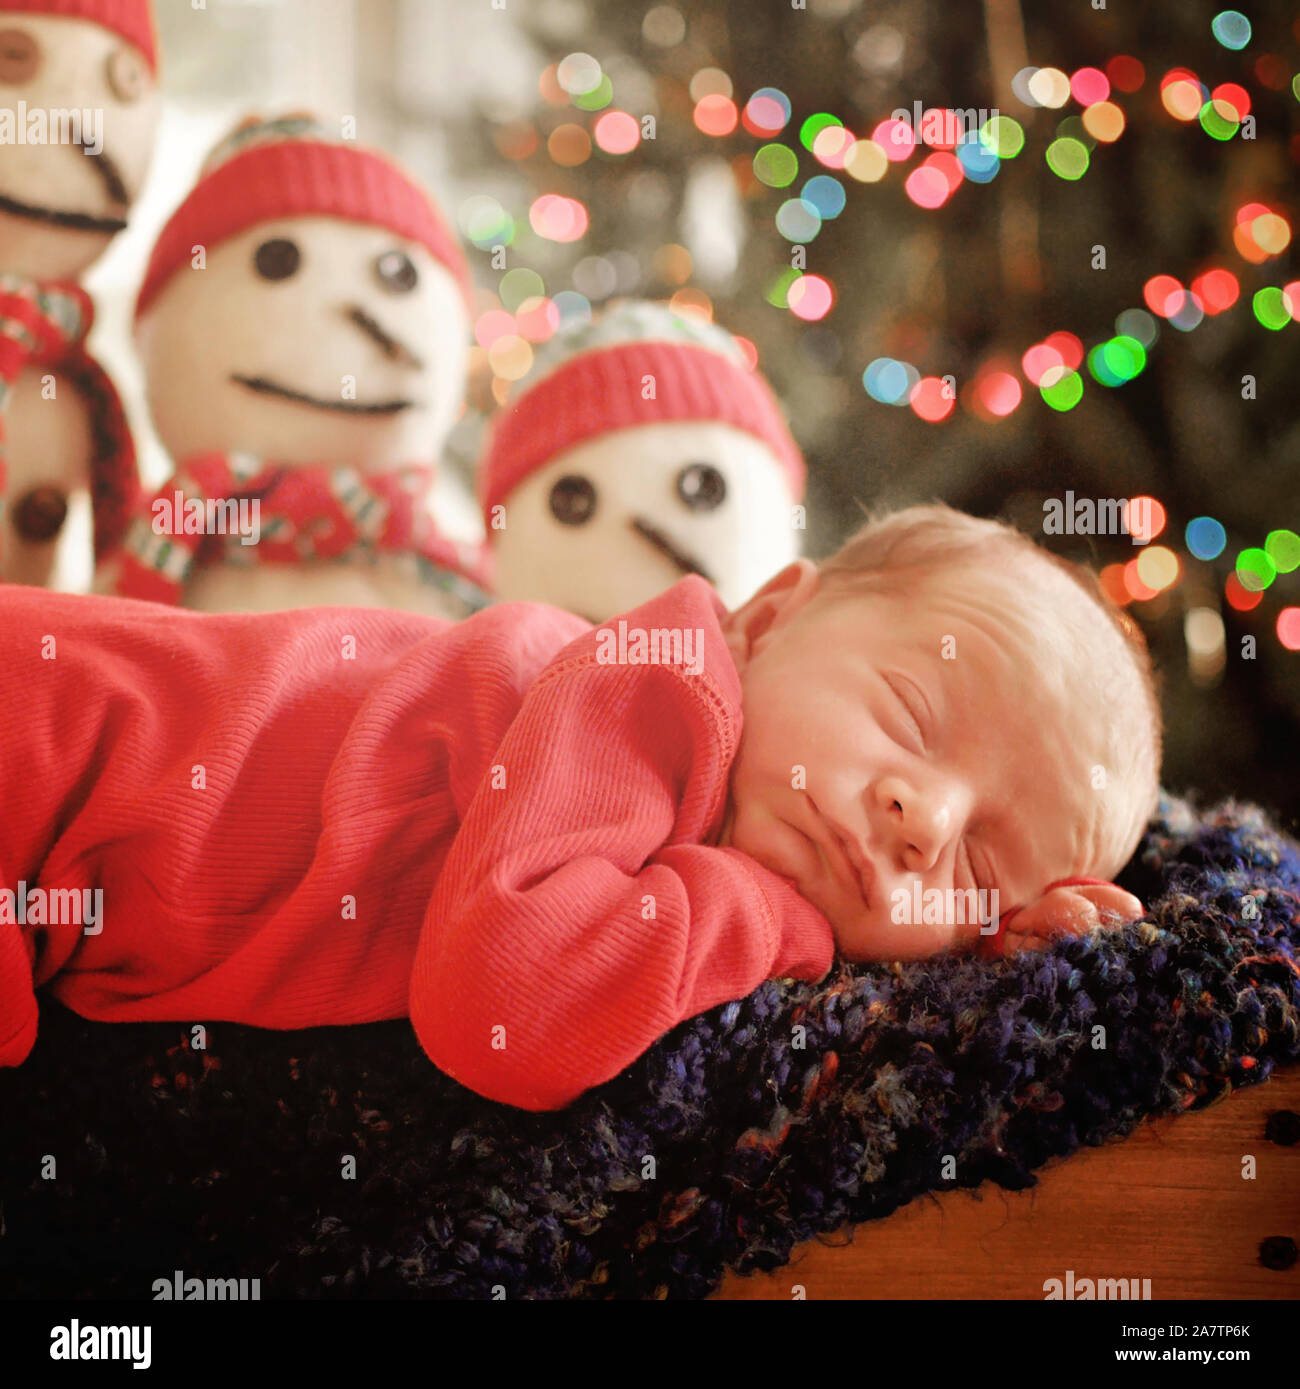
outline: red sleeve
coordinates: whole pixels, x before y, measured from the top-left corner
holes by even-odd
[[[739,704],[707,673],[692,675],[679,666],[601,665],[584,637],[584,654],[568,654],[547,670],[528,693],[470,807],[430,903],[413,970],[409,1013],[421,1043],[434,1064],[482,1095],[529,1110],[557,1109],[624,1069],[676,1024],[722,1002],[745,996],[770,977],[821,978],[832,964],[833,938],[827,920],[785,881],[739,851],[702,844],[720,825],[739,728]],[[715,646],[735,683],[735,670],[719,639]]]

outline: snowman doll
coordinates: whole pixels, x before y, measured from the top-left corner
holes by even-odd
[[[152,11],[148,0],[0,0],[0,581],[47,585],[60,579],[61,546],[74,531],[65,525],[73,499],[90,492],[96,557],[107,554],[121,537],[138,485],[134,451],[120,401],[108,377],[84,350],[93,315],[92,301],[77,282],[121,229],[145,178],[157,126],[156,49]]]
[[[468,356],[471,290],[461,245],[427,194],[393,163],[378,153],[331,139],[307,116],[248,121],[215,150],[153,249],[137,303],[138,338],[153,419],[175,474],[137,510],[121,552],[96,580],[100,590],[207,611],[268,611],[322,605],[381,606],[459,619],[488,601],[480,585],[481,548],[441,537],[429,509],[437,460],[462,403]]]
[[[618,301],[591,322],[564,328],[539,353],[533,369],[494,421],[477,479],[492,551],[495,592],[502,599],[548,602],[598,623],[642,604],[691,572],[709,580],[729,607],[738,606],[798,553],[806,468],[767,383],[746,361],[729,332],[648,301]]]

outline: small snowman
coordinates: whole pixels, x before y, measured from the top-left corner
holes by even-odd
[[[479,486],[495,570],[494,591],[502,599],[548,602],[598,623],[644,603],[689,573],[707,578],[730,608],[737,606],[798,554],[806,467],[765,379],[748,363],[731,333],[650,301],[618,300],[593,320],[564,328],[540,350],[532,370],[495,420],[479,471]]]
[[[137,302],[138,338],[153,418],[176,472],[136,513],[121,554],[97,578],[99,590],[210,611],[266,611],[326,605],[381,606],[459,619],[489,601],[480,586],[481,548],[439,535],[429,506],[441,450],[461,407],[466,377],[472,290],[461,245],[428,195],[387,157],[327,135],[309,116],[287,116],[277,120],[249,119],[215,150],[154,247]]]
[[[157,127],[156,44],[150,0],[0,0],[0,581],[46,586],[56,580],[71,502],[82,492],[91,493],[95,555],[102,558],[120,539],[138,487],[134,448],[117,393],[107,375],[87,354],[84,344],[94,318],[92,302],[77,282],[123,228],[146,175]]]

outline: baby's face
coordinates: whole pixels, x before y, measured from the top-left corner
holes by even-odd
[[[1112,825],[1129,823],[1133,807],[1105,801],[1131,795],[1114,776],[1098,788],[1098,714],[1075,696],[1048,693],[1047,680],[1035,680],[1034,653],[1000,619],[1000,596],[971,576],[935,583],[928,594],[905,598],[829,593],[814,567],[803,561],[777,577],[787,588],[764,606],[762,594],[730,616],[724,628],[741,672],[744,720],[722,839],[786,878],[829,919],[841,954],[851,960],[914,959],[979,940],[981,920],[1031,900],[1056,878],[1077,875],[1108,877],[1118,870]],[[958,924],[955,894],[973,888],[982,895],[960,899],[981,909]]]

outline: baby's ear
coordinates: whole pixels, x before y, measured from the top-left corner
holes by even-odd
[[[816,564],[804,557],[793,561],[770,579],[746,602],[729,614],[723,625],[724,637],[738,668],[743,669],[761,639],[793,618],[821,588],[821,575]]]

